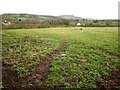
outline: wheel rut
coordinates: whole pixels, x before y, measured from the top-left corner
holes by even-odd
[[[26,82],[24,84],[22,81],[23,86],[21,87],[25,87],[40,88],[45,88],[44,82],[46,78],[47,80],[47,76],[49,75],[50,64],[52,61],[53,57],[57,56],[58,55],[62,52],[66,51],[67,47],[68,47],[67,43],[62,43],[60,44],[58,49],[53,51],[49,54],[40,58],[41,60],[41,61],[36,67],[33,73],[32,73],[28,76],[27,80],[27,84],[25,84]],[[28,83],[29,81],[29,85]]]
[[[50,64],[52,61],[53,57],[57,56],[58,55],[62,52],[66,51],[67,47],[68,47],[67,43],[64,42],[59,44],[59,48],[57,50],[53,50],[50,54],[48,54],[45,56],[40,57],[40,61],[41,60],[37,66],[35,67],[34,71],[31,72],[31,74],[23,77],[19,77],[19,76],[14,70],[12,67],[12,65],[9,65],[3,61],[2,64],[3,64],[2,71],[3,76],[2,79],[3,87],[6,88],[45,88],[44,82],[47,77],[49,74]]]

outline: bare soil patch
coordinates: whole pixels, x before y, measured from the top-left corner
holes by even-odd
[[[114,90],[118,89],[119,90],[118,87],[120,88],[120,69],[117,69],[115,70],[108,75],[104,76],[102,76],[102,81],[98,83],[97,82],[97,87],[102,90]]]
[[[10,87],[8,88],[13,87],[19,86],[19,82],[18,84],[19,80],[17,73],[13,70],[12,65],[8,64],[4,62],[2,62],[2,80],[4,89],[5,88],[6,88]]]
[[[28,76],[22,77],[23,78],[18,78],[18,77],[17,73],[13,70],[12,65],[8,64],[4,62],[1,64],[3,64],[2,71],[3,79],[2,77],[3,87],[6,88],[14,88],[12,87],[19,88],[23,88],[21,87],[28,88],[45,88],[44,81],[47,77],[49,73],[50,64],[53,58],[53,57],[58,55],[62,52],[64,52],[67,48],[67,44],[65,43],[61,43],[58,49],[53,51],[49,54],[44,57],[39,58],[41,59],[41,61],[36,67],[34,71]]]

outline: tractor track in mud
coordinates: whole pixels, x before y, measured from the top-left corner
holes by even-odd
[[[31,76],[27,78],[29,78],[29,82],[31,82],[31,86],[29,87],[33,87],[37,88],[35,87],[39,88],[40,87],[45,88],[44,82],[45,78],[46,80],[48,75],[49,75],[50,64],[52,61],[53,57],[58,55],[62,52],[66,51],[67,47],[67,44],[65,43],[61,43],[59,49],[57,50],[52,51],[52,52],[44,57],[41,57],[41,61],[42,60],[38,65],[35,70],[35,72],[31,75],[35,75],[31,78]]]
[[[8,65],[7,63],[2,62],[3,66],[2,68],[2,72],[3,78],[2,76],[3,87],[6,88],[45,88],[44,81],[47,77],[49,73],[50,65],[50,64],[52,61],[53,57],[58,55],[63,52],[66,51],[67,47],[68,47],[67,43],[63,42],[65,43],[61,43],[58,49],[53,51],[49,54],[43,57],[40,57],[40,61],[41,60],[39,64],[35,67],[35,69],[30,75],[20,78],[19,78],[17,73],[16,73],[12,67],[12,65]]]
[[[20,78],[18,77],[17,73],[13,70],[12,66],[6,63],[2,62],[3,65],[2,70],[3,78],[2,76],[3,87],[6,88],[42,88],[47,89],[44,83],[45,79],[47,79],[47,77],[49,74],[50,64],[52,61],[53,57],[54,57],[67,50],[68,44],[66,43],[61,43],[58,49],[53,51],[49,54],[43,57],[40,57],[40,61],[41,60],[37,66],[36,66],[34,71],[28,76],[27,76]],[[102,82],[99,83],[98,81],[97,85],[97,89],[102,90],[109,90],[118,86],[120,86],[120,69],[117,69],[117,70],[113,72],[115,73],[116,71],[117,75],[113,75],[113,74],[106,76],[102,76],[101,79],[102,77]],[[96,48],[92,47],[91,48],[96,50],[96,49],[101,51],[107,54],[120,58],[120,56],[104,49],[97,47]]]

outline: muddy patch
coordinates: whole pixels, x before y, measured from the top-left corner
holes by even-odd
[[[102,81],[98,83],[97,82],[97,87],[102,90],[114,90],[116,89],[120,90],[117,88],[120,88],[120,69],[117,69],[115,70],[108,75],[104,76],[102,76]]]
[[[53,58],[53,57],[58,55],[62,52],[66,51],[68,45],[65,43],[61,43],[58,49],[53,51],[49,54],[43,57],[40,57],[41,62],[37,65],[33,72],[28,76],[22,77],[23,78],[18,78],[18,76],[16,72],[12,69],[12,65],[7,64],[3,62],[2,74],[3,76],[2,80],[3,84],[3,87],[6,88],[14,87],[19,88],[24,88],[22,87],[27,88],[45,88],[44,80],[46,79],[49,73],[50,64]]]
[[[30,83],[30,87],[43,87],[44,88],[45,87],[44,82],[44,81],[47,77],[49,73],[50,66],[51,60],[52,62],[53,57],[59,55],[60,53],[65,51],[67,47],[67,44],[66,43],[62,43],[61,45],[60,43],[60,48],[57,50],[55,50],[49,54],[44,57],[41,57],[42,62],[39,63],[32,75],[35,75],[33,77],[29,76],[28,79]]]
[[[17,73],[13,70],[12,65],[8,64],[9,63],[2,62],[2,77],[3,87],[6,88],[14,87],[19,86],[19,82],[18,84],[19,80]]]

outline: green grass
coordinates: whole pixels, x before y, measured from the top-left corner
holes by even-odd
[[[94,88],[96,87],[96,83],[97,81],[101,81],[101,76],[110,74],[109,73],[109,72],[115,69],[120,67],[120,62],[118,56],[120,53],[118,53],[118,31],[116,27],[102,27],[104,28],[98,27],[84,27],[83,26],[81,31],[80,29],[81,27],[73,27],[69,28],[52,28],[32,29],[24,29],[10,30],[4,31],[3,38],[3,61],[7,62],[12,63],[15,70],[22,76],[30,74],[31,70],[34,70],[34,68],[40,61],[40,57],[46,55],[54,50],[58,48],[60,43],[65,42],[69,45],[66,51],[61,53],[61,54],[53,58],[53,60],[51,64],[50,73],[47,78],[45,82],[45,84],[49,87],[59,86],[63,85],[64,87],[79,88]],[[107,53],[107,52],[111,52],[112,54]]]

